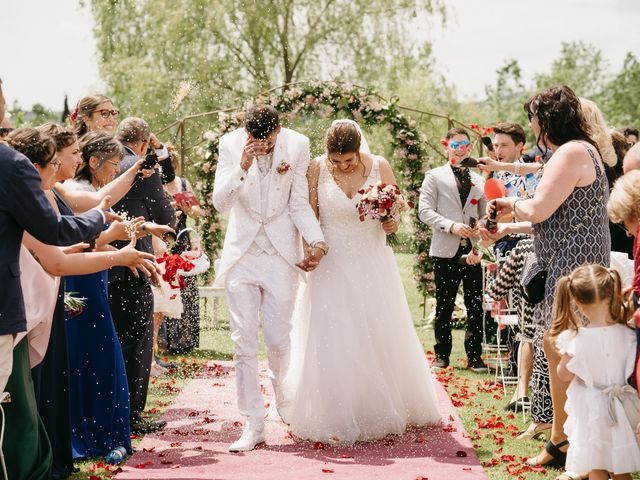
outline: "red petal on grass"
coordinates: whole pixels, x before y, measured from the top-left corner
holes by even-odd
[[[334,470],[330,469],[323,468],[322,471],[324,473],[334,473]]]
[[[500,458],[502,462],[512,462],[515,460],[515,456],[513,455],[502,455]]]

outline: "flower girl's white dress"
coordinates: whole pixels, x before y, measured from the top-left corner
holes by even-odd
[[[439,422],[440,416],[433,381],[423,349],[416,334],[393,251],[386,244],[386,237],[378,220],[360,221],[356,207],[360,194],[351,199],[338,187],[322,160],[318,191],[321,226],[330,250],[315,271],[311,273],[307,284],[301,287],[293,319],[291,362],[285,389],[288,407],[280,412],[295,436],[316,441],[346,443],[378,439],[390,434],[401,434],[409,424],[422,425]],[[374,157],[372,171],[363,186],[380,181],[380,157]]]
[[[633,373],[636,354],[636,333],[622,324],[603,327],[581,328],[576,332],[568,330],[561,333],[556,341],[559,351],[572,357],[566,368],[575,375],[568,388],[565,409],[568,415],[564,428],[570,443],[567,455],[566,470],[576,472],[588,472],[596,468],[618,474],[640,470],[640,449],[635,432],[639,402],[636,390],[626,384],[627,378]]]

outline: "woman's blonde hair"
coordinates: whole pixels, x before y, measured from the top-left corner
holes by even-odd
[[[632,170],[617,179],[610,193],[607,208],[608,215],[612,222],[616,223],[633,222],[640,220],[640,170]]]
[[[604,301],[609,301],[609,314],[615,323],[626,324],[633,312],[632,306],[626,304],[622,292],[622,285],[620,277],[617,271],[598,265],[590,264],[576,268],[570,275],[562,277],[557,283],[555,299],[553,309],[553,320],[550,331],[551,336],[556,336],[563,331],[570,329],[577,331],[581,324],[573,306],[573,300],[585,305],[590,305]]]
[[[611,138],[610,130],[599,108],[593,101],[580,97],[581,106],[586,122],[588,126],[591,138],[595,141],[602,158],[603,163],[611,167],[616,166],[618,159]]]

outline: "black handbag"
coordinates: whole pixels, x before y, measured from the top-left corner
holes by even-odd
[[[530,252],[525,259],[525,260],[520,279],[520,283],[523,291],[523,295],[526,301],[532,304],[537,304],[544,300],[548,271],[540,265],[534,251]]]

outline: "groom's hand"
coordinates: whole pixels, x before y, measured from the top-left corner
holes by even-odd
[[[243,170],[247,172],[251,166],[256,156],[255,147],[255,140],[253,137],[249,136],[246,141],[241,159],[240,165]]]
[[[305,251],[305,256],[303,260],[296,265],[306,272],[312,271],[318,266],[324,255],[324,251],[322,249],[315,247],[308,247]]]

